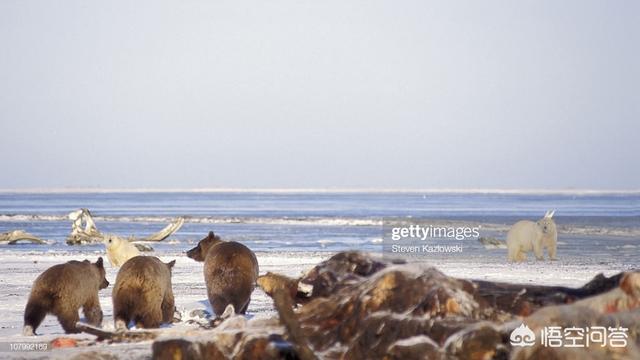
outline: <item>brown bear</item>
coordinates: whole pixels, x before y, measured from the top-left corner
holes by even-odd
[[[114,321],[117,330],[127,329],[130,321],[133,321],[138,328],[157,328],[162,323],[168,323],[172,322],[175,309],[171,280],[171,269],[175,264],[175,260],[168,263],[161,262],[157,257],[149,256],[136,256],[126,261],[118,272],[112,294]]]
[[[101,256],[96,263],[92,263],[88,260],[80,261],[70,261],[66,263],[52,266],[37,277],[34,283],[25,309],[23,334],[27,336],[34,335],[36,330],[48,313],[55,315],[66,333],[77,333],[76,324],[79,320],[78,308],[83,307],[83,312],[89,324],[96,326],[101,326],[103,315],[100,305],[98,294],[99,290],[106,288],[109,284],[105,277],[105,270]]]
[[[241,243],[222,240],[211,231],[208,236],[200,241],[197,246],[186,253],[188,257],[200,262],[204,261],[204,274],[209,301],[215,314],[220,316],[229,304],[233,305],[235,312],[243,315],[248,307],[251,295],[255,287],[258,274],[258,264],[255,254],[248,248]]]

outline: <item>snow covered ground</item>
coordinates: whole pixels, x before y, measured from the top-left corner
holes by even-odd
[[[66,336],[54,316],[47,316],[36,332],[40,335],[34,337],[25,337],[21,335],[23,323],[23,313],[33,281],[43,271],[51,266],[71,260],[80,260],[86,258],[94,261],[100,256],[105,256],[99,252],[88,252],[80,257],[77,253],[53,252],[12,252],[10,246],[1,246],[0,255],[2,276],[0,282],[0,358],[11,357],[67,357],[69,350],[56,350],[52,352],[10,353],[10,343],[17,343],[29,341],[47,342],[61,336]],[[187,320],[192,310],[202,309],[212,313],[207,299],[201,264],[194,261],[179,253],[163,254],[159,257],[165,262],[176,259],[172,280],[177,309],[181,314],[183,320]],[[305,271],[330,255],[325,253],[282,253],[278,254],[268,253],[257,253],[261,273],[272,271],[294,276],[298,276]],[[107,278],[111,284],[107,289],[100,291],[100,301],[104,314],[103,329],[113,329],[111,294],[117,271],[106,262]],[[269,316],[274,313],[271,301],[260,289],[255,289],[247,316]],[[109,351],[114,351],[125,357],[142,357],[151,353],[150,342],[144,344],[130,345],[108,345]],[[89,334],[78,334],[70,337],[81,339],[93,339]],[[179,323],[168,327],[185,328],[198,326]],[[103,346],[98,345],[95,350],[100,350]],[[126,352],[122,352],[122,347],[126,347]]]

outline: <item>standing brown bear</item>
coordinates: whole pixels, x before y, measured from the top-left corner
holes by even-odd
[[[78,308],[83,307],[83,312],[90,325],[101,326],[103,315],[100,305],[98,294],[99,290],[106,288],[109,284],[105,277],[105,270],[101,256],[96,263],[92,263],[88,260],[80,261],[70,261],[66,263],[52,266],[37,277],[34,283],[25,309],[23,334],[27,336],[34,335],[36,330],[48,313],[55,315],[66,333],[77,333],[76,324],[79,320]]]
[[[112,295],[114,319],[116,330],[123,330],[127,328],[131,320],[140,328],[157,328],[162,323],[168,323],[172,322],[175,307],[171,281],[171,269],[175,264],[175,260],[168,263],[161,262],[157,257],[149,256],[136,256],[125,262],[118,273]]]
[[[234,309],[237,313],[244,314],[248,307],[251,295],[255,287],[258,274],[258,264],[255,254],[248,248],[241,243],[222,240],[211,231],[208,236],[200,241],[197,246],[186,253],[188,257],[200,262],[204,261],[204,275],[207,288],[208,299],[216,315],[220,316],[229,304],[233,305]]]

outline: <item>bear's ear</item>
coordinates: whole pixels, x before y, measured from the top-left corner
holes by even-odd
[[[212,231],[210,231],[208,235],[208,238],[213,239],[215,236],[214,232]]]
[[[101,257],[100,256],[96,263],[96,265],[100,268],[104,267],[103,266],[103,258]]]
[[[174,267],[176,260],[173,260],[168,263],[167,264],[167,265],[170,269]]]
[[[85,263],[89,264],[90,262],[90,261],[86,259],[82,262]]]

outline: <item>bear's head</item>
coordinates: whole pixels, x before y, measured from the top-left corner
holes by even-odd
[[[211,247],[218,243],[223,241],[211,231],[210,231],[207,237],[206,237],[199,242],[197,246],[190,250],[186,253],[188,257],[200,262],[204,261],[207,253]]]
[[[554,216],[555,210],[551,211],[547,211],[542,219],[538,220],[537,224],[545,235],[550,235],[557,234],[556,224],[555,223],[552,217]]]
[[[122,241],[125,241],[120,238],[114,235],[105,235],[103,241],[107,249],[114,249],[120,246]]]
[[[106,278],[106,273],[104,268],[103,259],[102,257],[99,257],[97,261],[91,265],[95,267],[97,270],[100,282],[99,289],[104,289],[108,287],[109,283]],[[91,263],[87,260],[85,260],[85,263]]]

